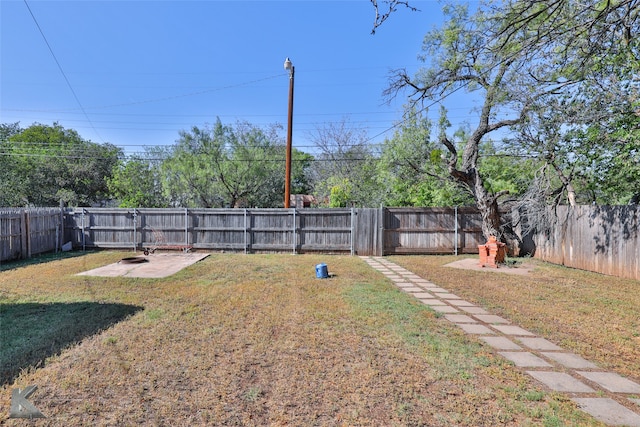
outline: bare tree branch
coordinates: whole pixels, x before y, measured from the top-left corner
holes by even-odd
[[[377,0],[370,0],[373,6],[375,11],[375,15],[374,24],[372,29],[371,34],[375,34],[376,30],[389,18],[392,13],[396,11],[398,6],[403,6],[408,9],[412,11],[419,11],[416,7],[411,6],[408,0],[384,0],[380,2]],[[381,13],[379,3],[387,4],[387,10]]]

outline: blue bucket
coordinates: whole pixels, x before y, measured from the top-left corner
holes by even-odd
[[[327,265],[323,263],[315,265],[316,273],[316,277],[321,279],[328,278],[328,276],[329,278]]]

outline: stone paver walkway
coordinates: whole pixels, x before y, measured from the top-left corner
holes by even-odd
[[[640,385],[615,373],[602,370],[595,364],[580,357],[533,333],[513,324],[507,319],[491,314],[484,309],[464,300],[447,290],[381,257],[361,257],[364,261],[390,279],[399,289],[412,295],[435,311],[443,314],[443,317],[467,333],[476,336],[499,354],[512,362],[537,381],[551,390],[568,394],[579,408],[599,420],[612,426],[640,427]]]

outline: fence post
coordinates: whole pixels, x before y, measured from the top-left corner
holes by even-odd
[[[353,256],[355,251],[354,250],[354,235],[355,215],[355,210],[352,206],[351,210],[351,214],[350,235],[350,255]]]
[[[188,208],[185,208],[185,246],[186,248],[189,244],[188,227]]]
[[[137,211],[134,207],[133,212],[133,249],[135,253],[137,249],[137,235],[136,237],[137,231]]]
[[[247,210],[248,209],[244,208],[244,253],[247,254],[248,252],[248,233],[247,214]]]
[[[293,215],[293,232],[292,239],[293,253],[295,256],[296,252],[296,208],[294,208],[292,209]]]
[[[21,231],[20,229],[21,237],[21,247],[20,256],[22,260],[28,257],[28,243],[29,245],[28,226],[27,222],[28,215],[26,209],[21,211],[21,219],[20,223]]]
[[[382,205],[380,208],[379,214],[380,228],[379,243],[379,247],[377,251],[376,250],[376,255],[380,256],[384,256],[384,238],[385,226],[384,228],[385,220],[385,213],[384,208]]]
[[[458,253],[458,208],[456,205],[454,208],[454,225],[455,229],[454,234],[454,253],[457,257]]]
[[[82,244],[83,252],[87,251],[86,250],[85,230],[85,210],[86,209],[82,208],[81,215],[81,226],[82,240]]]

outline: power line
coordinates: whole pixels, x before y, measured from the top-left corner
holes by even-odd
[[[44,33],[31,9],[27,1],[28,0],[23,0],[35,24],[38,29],[56,64],[63,77],[81,110],[84,114],[87,120],[91,125],[96,134],[102,141],[102,138],[93,125],[93,124],[78,97],[62,67],[55,54]]]

